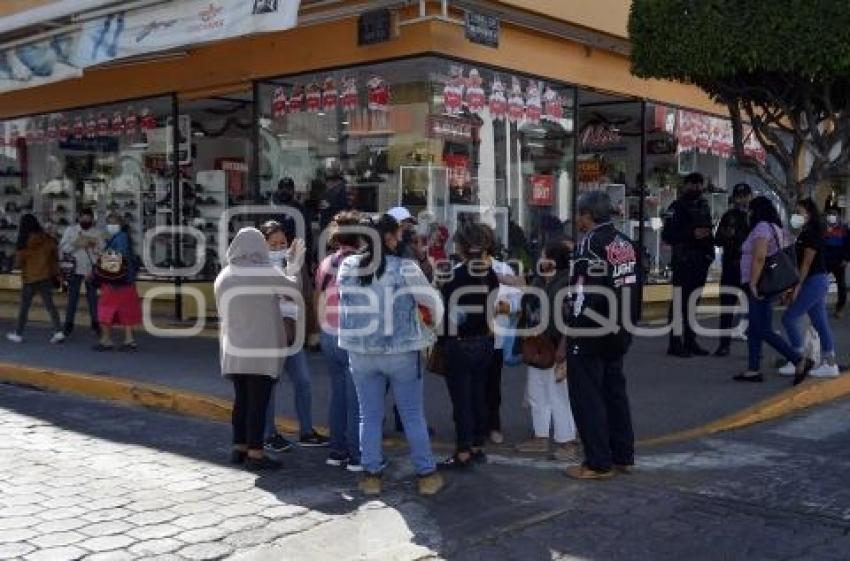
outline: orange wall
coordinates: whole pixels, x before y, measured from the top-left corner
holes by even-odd
[[[403,27],[399,38],[369,47],[356,47],[356,20],[348,19],[327,24],[293,29],[289,31],[233,40],[192,49],[184,57],[145,63],[130,63],[114,67],[90,70],[81,78],[0,95],[0,117],[38,113],[111,101],[174,92],[189,94],[212,90],[240,89],[253,79],[276,76],[418,54],[439,53],[575,84],[714,112],[723,112],[695,88],[668,82],[639,80],[630,74],[628,58],[608,52],[589,50],[580,45],[548,35],[506,25],[502,27],[500,48],[493,49],[468,43],[461,26],[432,21]]]
[[[628,37],[627,26],[630,4],[630,0],[498,0],[498,3],[522,9],[556,19],[569,22],[615,36],[624,38]]]
[[[6,16],[29,9],[38,7],[47,4],[51,3],[55,0],[0,0],[0,17]]]

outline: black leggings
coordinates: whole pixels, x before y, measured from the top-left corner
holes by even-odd
[[[233,440],[234,445],[245,446],[252,450],[262,450],[264,441],[265,415],[274,381],[270,376],[250,374],[232,374],[231,377],[234,385],[235,399],[232,414]]]

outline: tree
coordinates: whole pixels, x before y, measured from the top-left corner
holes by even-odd
[[[628,30],[632,41],[632,72],[639,77],[675,80],[696,85],[728,109],[733,128],[735,156],[741,166],[750,168],[788,202],[809,194],[819,182],[846,171],[850,162],[850,5],[847,0],[633,0]],[[749,120],[753,133],[781,170],[762,164],[744,153],[745,124]]]

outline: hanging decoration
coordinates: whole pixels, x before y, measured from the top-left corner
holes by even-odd
[[[56,142],[58,134],[57,129],[56,121],[53,119],[49,119],[46,132],[47,142]]]
[[[335,113],[339,102],[339,94],[337,89],[335,80],[331,77],[327,77],[325,80],[322,93],[322,107],[325,112],[330,113]]]
[[[89,113],[89,114],[85,122],[85,136],[90,139],[95,138],[97,133],[97,121],[93,113]]]
[[[274,89],[272,97],[272,103],[271,108],[272,118],[276,120],[282,119],[286,115],[287,103],[286,94],[284,88],[279,86]]]
[[[495,75],[493,82],[489,99],[489,107],[492,117],[496,120],[504,120],[507,112],[507,102],[505,94],[505,88],[499,77]]]
[[[124,134],[125,128],[124,120],[121,112],[117,110],[113,114],[111,124],[111,131],[113,136],[120,136]]]
[[[17,146],[18,142],[20,138],[20,133],[19,129],[17,125],[13,123],[10,128],[10,132],[9,136],[10,140],[10,146]]]
[[[321,88],[317,82],[312,82],[307,85],[306,92],[306,105],[308,113],[318,113],[321,109]]]
[[[105,137],[109,135],[110,129],[110,123],[109,119],[105,113],[100,113],[97,122],[97,135],[100,137]]]
[[[64,142],[68,140],[70,136],[71,128],[66,118],[64,117],[60,117],[58,126],[57,130],[58,134],[58,139],[60,142]]]
[[[368,108],[372,122],[372,129],[383,130],[387,128],[388,124],[387,114],[389,110],[389,105],[391,96],[389,83],[382,77],[375,75],[367,82],[368,96]]]
[[[356,78],[352,77],[344,77],[342,83],[342,102],[343,110],[348,114],[352,114],[357,111],[359,103],[359,94],[358,92]]]
[[[449,72],[449,76],[443,90],[443,102],[445,114],[453,115],[458,115],[462,112],[463,94],[463,68],[457,65],[452,65]]]
[[[304,91],[303,86],[297,85],[293,87],[291,96],[289,102],[289,113],[298,113],[303,110],[304,102]]]
[[[466,88],[466,101],[469,111],[476,113],[481,113],[485,107],[487,102],[486,96],[482,86],[483,81],[477,69],[470,70]]]
[[[135,135],[137,131],[138,121],[137,115],[133,106],[129,106],[127,111],[127,115],[125,121],[125,134],[129,136]]]
[[[507,102],[508,108],[508,118],[511,123],[515,123],[521,121],[525,115],[525,101],[523,98],[521,83],[518,77],[512,77],[512,83],[510,95]]]
[[[540,87],[536,80],[530,80],[526,92],[527,103],[526,101],[526,118],[529,123],[533,124],[537,124],[540,122],[542,115],[542,101]]]
[[[548,84],[544,90],[543,99],[544,106],[543,117],[544,120],[555,121],[560,121],[563,117],[563,103],[560,95],[553,89]]]
[[[140,129],[144,132],[157,128],[157,123],[156,118],[151,112],[149,108],[146,107],[142,109],[141,117],[139,123]]]

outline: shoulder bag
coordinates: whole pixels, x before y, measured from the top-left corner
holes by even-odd
[[[794,246],[783,248],[776,231],[776,227],[771,223],[771,230],[778,249],[774,254],[766,257],[763,269],[757,284],[759,294],[766,296],[775,296],[792,288],[798,284],[800,279],[796,266],[796,256]]]

